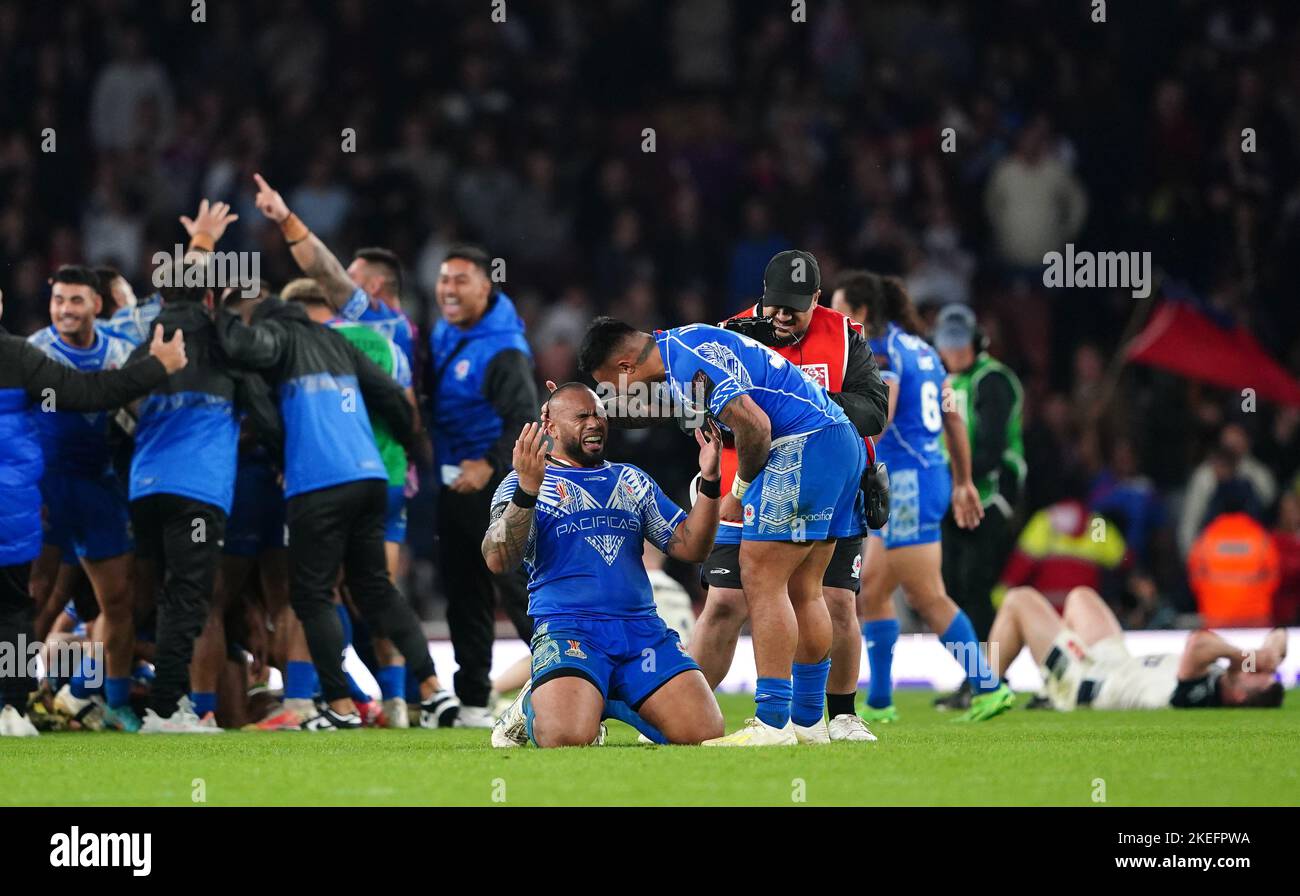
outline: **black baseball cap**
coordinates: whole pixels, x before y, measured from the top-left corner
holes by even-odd
[[[770,260],[765,270],[762,305],[789,308],[798,311],[807,311],[811,306],[815,295],[820,288],[820,271],[817,261],[811,253],[800,250],[787,250],[779,253]]]

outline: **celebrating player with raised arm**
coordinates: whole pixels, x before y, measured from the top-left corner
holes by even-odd
[[[604,460],[609,423],[596,394],[578,382],[558,387],[548,401],[543,423],[526,424],[513,451],[513,471],[503,480],[494,497],[491,524],[482,543],[483,557],[494,574],[523,564],[529,575],[529,615],[536,621],[532,645],[532,684],[497,725],[526,729],[528,739],[540,747],[586,745],[598,739],[601,721],[613,704],[625,703],[667,743],[696,744],[723,733],[722,713],[698,666],[657,614],[641,553],[646,540],[674,558],[691,564],[703,561],[711,549],[718,516],[720,442],[717,431],[697,431],[703,495],[688,515],[674,504],[650,477],[636,467]]]
[[[579,354],[579,369],[622,395],[665,380],[678,402],[719,419],[734,434],[739,466],[731,490],[720,510],[721,519],[741,523],[740,557],[741,583],[749,607],[757,671],[756,715],[739,731],[709,744],[719,746],[767,746],[830,741],[823,711],[833,632],[821,585],[837,539],[860,535],[863,530],[860,484],[866,464],[866,446],[851,422],[824,390],[783,357],[749,338],[721,328],[698,324],[649,334],[610,318],[598,318],[589,328]]]

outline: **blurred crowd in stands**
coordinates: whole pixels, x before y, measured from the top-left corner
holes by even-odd
[[[974,306],[995,354],[1019,371],[1026,385],[1027,514],[1064,504],[1107,515],[1126,545],[1106,593],[1130,626],[1170,625],[1195,608],[1186,561],[1210,521],[1236,512],[1257,520],[1276,550],[1275,618],[1295,622],[1300,608],[1300,408],[1244,407],[1241,395],[1116,361],[1120,344],[1151,308],[1127,289],[1045,289],[1042,256],[1070,241],[1085,250],[1151,252],[1159,281],[1215,318],[1245,324],[1290,372],[1300,371],[1300,312],[1292,269],[1300,253],[1300,5],[1288,0],[1157,0],[1109,5],[1107,22],[1093,22],[1089,5],[1052,0],[808,2],[806,22],[791,22],[791,3],[770,0],[509,0],[503,23],[479,0],[291,0],[209,3],[199,24],[190,3],[110,1],[53,4],[0,0],[0,281],[9,331],[25,334],[46,323],[47,276],[61,263],[114,264],[145,295],[155,248],[176,243],[176,219],[204,196],[231,202],[239,216],[222,248],[262,252],[261,275],[278,287],[297,274],[281,239],[254,209],[252,171],[264,172],[304,221],[342,257],[360,245],[387,245],[406,262],[406,311],[428,332],[433,280],[448,243],[475,240],[504,261],[505,287],[527,320],[541,381],[574,379],[574,348],[591,316],[608,310],[644,328],[722,319],[757,298],[768,258],[793,245],[816,253],[826,283],[851,266],[902,276],[922,312],[956,301]],[[694,446],[672,431],[626,435],[610,454],[641,463],[682,498]],[[413,510],[413,548],[428,531]],[[1254,151],[1243,152],[1243,128],[1253,129]]]

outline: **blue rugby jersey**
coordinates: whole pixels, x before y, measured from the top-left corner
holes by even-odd
[[[57,410],[58,396],[53,395],[55,412],[44,411],[39,403],[35,404],[32,411],[45,460],[46,473],[78,475],[95,478],[111,472],[111,450],[109,444],[109,413],[105,411],[83,413]],[[83,372],[119,369],[126,364],[134,346],[126,339],[97,329],[91,346],[83,350],[64,341],[52,325],[30,336],[27,341],[55,361]]]
[[[888,469],[944,467],[947,462],[941,443],[943,425],[942,392],[947,373],[937,352],[924,340],[903,330],[891,321],[883,336],[869,340],[881,369],[881,377],[886,383],[897,382],[899,390],[893,419],[876,442],[877,460],[886,463]]]
[[[373,298],[358,286],[338,314],[343,319],[360,323],[382,334],[400,348],[410,366],[414,366],[414,328],[409,318],[402,312],[393,309],[381,300]]]
[[[642,560],[644,540],[663,551],[686,513],[664,494],[651,477],[633,465],[606,462],[597,468],[548,465],[538,497],[535,515],[523,561],[529,576],[529,615],[535,618],[557,615],[601,618],[654,616],[656,612],[652,589]],[[519,483],[516,471],[506,475],[493,497],[493,520],[501,515]]]
[[[722,328],[700,324],[655,332],[670,388],[678,400],[695,405],[697,377],[703,387],[703,395],[708,410],[716,416],[734,398],[745,393],[770,417],[772,441],[785,437],[809,433],[849,421],[839,406],[832,401],[825,389],[808,378],[799,367],[752,339]]]

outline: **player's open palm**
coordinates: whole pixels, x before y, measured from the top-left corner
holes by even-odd
[[[544,429],[540,423],[529,423],[524,426],[520,436],[514,445],[512,461],[521,488],[531,494],[538,494],[545,473],[546,455],[546,445]]]
[[[197,214],[193,219],[183,215],[179,220],[191,237],[200,232],[207,233],[215,242],[220,240],[228,226],[238,219],[238,215],[232,213],[230,205],[221,201],[210,203],[206,198],[201,200]]]

